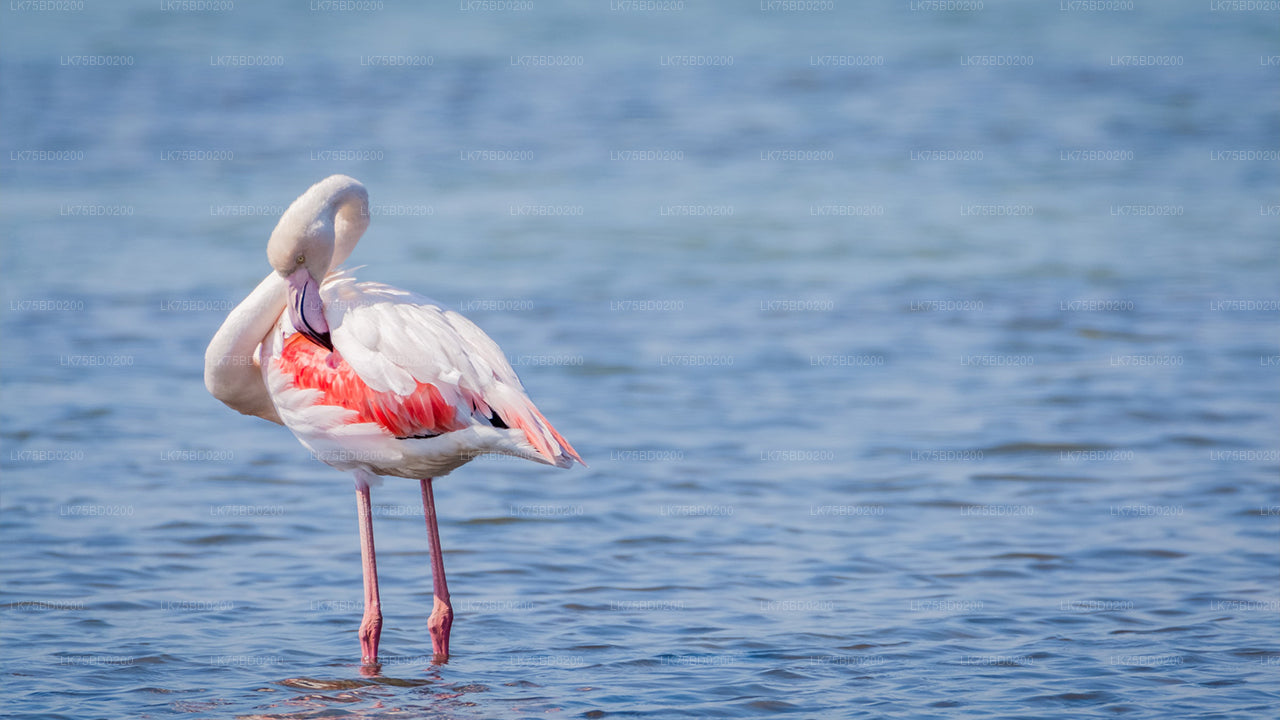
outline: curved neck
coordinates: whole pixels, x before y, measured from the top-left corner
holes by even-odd
[[[368,194],[362,183],[346,175],[333,175],[312,186],[288,207],[272,232],[268,245],[268,260],[281,255],[272,264],[277,270],[264,279],[253,292],[230,313],[209,344],[205,357],[205,380],[207,388],[218,399],[241,413],[259,416],[277,423],[281,422],[264,382],[257,358],[258,347],[272,330],[288,303],[288,282],[282,274],[282,267],[289,267],[295,249],[301,241],[315,249],[316,267],[307,269],[317,281],[347,259],[369,224]]]
[[[340,266],[350,255],[368,226],[370,219],[367,190],[358,180],[344,175],[333,175],[312,186],[292,203],[281,217],[272,233],[268,246],[275,244],[287,246],[296,238],[311,237],[334,245],[329,268]]]
[[[204,375],[207,389],[218,399],[233,409],[244,414],[258,416],[276,423],[281,422],[265,385],[256,355],[258,346],[271,331],[287,304],[287,281],[272,271],[248,297],[232,310],[211,341],[206,351]]]
[[[351,179],[352,185],[344,188],[332,199],[332,204],[335,208],[335,249],[330,268],[337,268],[348,259],[370,223],[370,214],[367,191],[358,181]]]

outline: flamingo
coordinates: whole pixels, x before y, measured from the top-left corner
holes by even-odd
[[[365,609],[359,632],[363,666],[376,666],[382,624],[369,488],[381,485],[383,475],[419,480],[428,534],[434,597],[428,624],[435,661],[447,661],[453,614],[445,577],[432,482],[484,453],[507,454],[562,468],[585,462],[534,406],[498,345],[468,319],[414,293],[374,282],[357,282],[349,270],[333,270],[348,258],[369,224],[368,193],[359,180],[335,174],[310,187],[287,208],[269,238],[267,253],[273,271],[231,312],[212,339],[205,355],[205,384],[212,395],[236,411],[286,426],[320,461],[355,476]]]

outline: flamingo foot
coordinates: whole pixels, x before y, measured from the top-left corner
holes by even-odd
[[[443,600],[438,596],[434,596],[433,610],[428,621],[428,628],[432,640],[433,652],[437,659],[447,659],[449,652],[449,640],[453,617],[453,611],[447,601]]]
[[[362,664],[373,665],[378,663],[378,649],[383,621],[379,608],[367,608],[358,633],[360,639],[362,655]]]

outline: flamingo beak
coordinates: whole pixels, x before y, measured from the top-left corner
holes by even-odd
[[[319,284],[305,268],[300,268],[287,277],[289,285],[289,307],[290,319],[294,328],[317,344],[332,352],[333,349],[328,324],[324,316],[324,310],[319,291]]]

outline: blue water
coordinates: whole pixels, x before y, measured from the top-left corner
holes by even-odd
[[[1208,3],[1136,3],[1134,11],[1079,11],[1066,4],[986,1],[980,11],[936,11],[908,2],[810,12],[686,3],[683,10],[630,12],[602,2],[565,9],[536,0],[531,9],[329,10],[322,3],[195,13],[152,2],[40,12],[14,2],[0,26],[0,273],[2,700],[11,717],[1269,717],[1280,702],[1280,193],[1275,12],[1235,11]],[[267,272],[264,243],[282,208],[312,182],[338,171],[366,182],[377,216],[354,258],[361,276],[420,291],[466,312],[503,346],[541,408],[591,465],[564,472],[506,458],[482,458],[438,483],[441,531],[456,614],[449,664],[430,664],[430,566],[416,483],[391,479],[373,496],[385,618],[380,674],[359,669],[360,565],[351,479],[313,460],[285,429],[226,410],[202,388],[202,350],[224,316]]]

